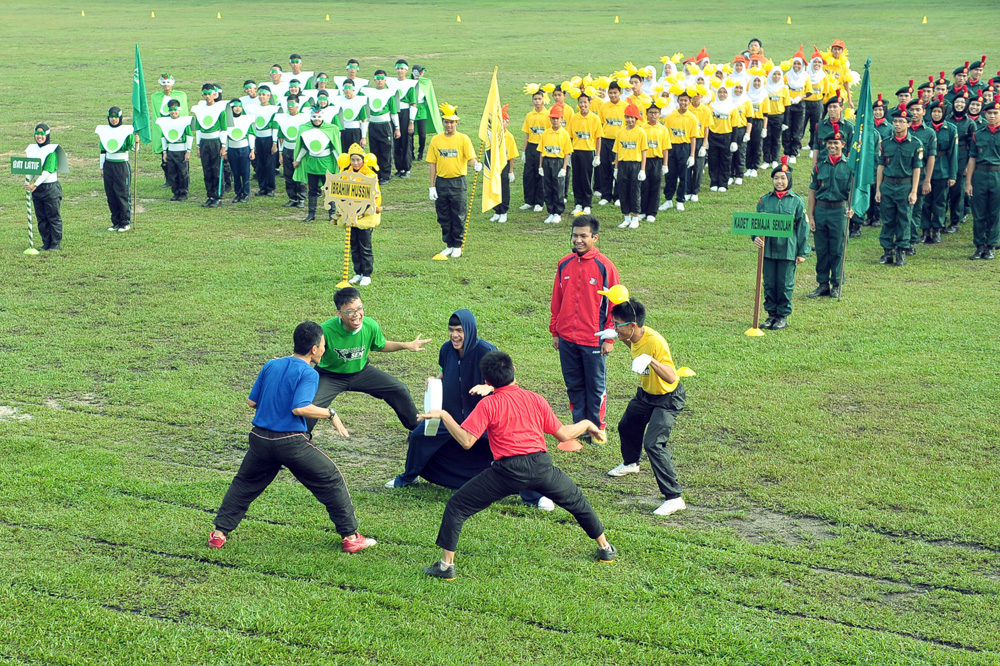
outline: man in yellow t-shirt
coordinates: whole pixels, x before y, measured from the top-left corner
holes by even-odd
[[[482,164],[478,162],[471,140],[467,135],[457,132],[458,120],[457,107],[446,104],[440,104],[445,133],[435,135],[429,145],[426,160],[430,165],[429,198],[434,201],[438,221],[442,229],[442,239],[446,246],[437,256],[444,258],[461,256],[464,242],[464,217],[468,206],[466,183],[466,176],[470,163],[477,173],[482,170]]]
[[[646,308],[636,300],[628,300],[614,306],[612,313],[615,330],[602,332],[601,337],[616,337],[630,348],[633,371],[640,375],[640,383],[635,396],[629,403],[618,425],[623,463],[608,472],[609,476],[618,477],[639,472],[640,453],[645,449],[658,486],[665,500],[653,513],[662,517],[687,508],[681,496],[682,489],[673,466],[671,453],[667,446],[675,419],[685,405],[685,390],[680,381],[667,343],[658,332],[645,325]]]
[[[613,81],[608,85],[608,99],[600,108],[600,115],[603,129],[600,159],[595,176],[595,194],[599,192],[600,198],[599,205],[604,205],[616,199],[613,171],[614,155],[614,143],[618,133],[624,127],[624,114],[627,104],[621,98],[621,89],[617,82]]]
[[[625,111],[625,127],[618,133],[614,147],[615,158],[614,165],[614,172],[616,183],[616,190],[624,220],[617,228],[639,228],[640,184],[646,179],[645,170],[648,146],[647,134],[637,125],[642,115],[631,96]]]
[[[578,112],[572,116],[567,129],[571,137],[573,152],[571,160],[572,185],[575,205],[573,215],[590,214],[593,195],[594,168],[599,165],[602,140],[602,125],[599,116],[591,110],[591,97],[585,93],[581,93],[577,99]]]
[[[697,120],[689,109],[690,97],[687,92],[681,92],[676,98],[677,108],[666,117],[664,124],[670,133],[672,148],[668,155],[668,168],[665,173],[664,182],[665,201],[658,210],[666,210],[673,207],[673,196],[676,191],[677,211],[683,211],[688,185],[688,171],[695,163]]]
[[[544,105],[544,92],[538,91],[532,95],[533,109],[527,113],[521,129],[525,134],[525,140],[522,152],[524,163],[522,182],[524,203],[519,209],[526,210],[533,208],[535,212],[541,212],[544,199],[542,181],[537,174],[540,164],[540,156],[537,150],[537,145],[550,123],[547,110]]]
[[[501,109],[504,129],[504,147],[507,161],[501,176],[501,203],[494,207],[494,213],[489,221],[507,223],[507,214],[510,202],[510,184],[514,181],[513,162],[520,154],[518,150],[516,140],[508,128],[510,121],[508,109],[510,105],[503,105]]]
[[[666,104],[666,98],[660,97],[646,109],[647,121],[642,127],[647,137],[647,156],[645,168],[645,179],[641,185],[639,218],[645,217],[646,222],[655,222],[658,208],[661,182],[663,174],[667,167],[668,155],[672,145],[669,131],[660,121],[661,104]]]
[[[709,106],[703,103],[701,94],[695,94],[691,99],[689,111],[694,114],[698,122],[696,137],[696,161],[694,165],[689,171],[687,187],[687,196],[690,201],[697,203],[707,160],[707,150],[709,137],[711,133],[710,127],[711,121],[711,110]]]
[[[566,172],[573,149],[568,132],[562,126],[563,104],[557,102],[550,111],[550,127],[542,135],[536,149],[540,156],[540,164],[537,174],[542,179],[545,203],[550,215],[543,221],[547,224],[561,222],[561,213],[565,210],[564,196]]]

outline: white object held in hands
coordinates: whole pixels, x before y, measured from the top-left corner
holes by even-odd
[[[424,411],[427,413],[433,410],[438,410],[442,409],[443,401],[443,388],[442,381],[437,378],[428,378],[427,387],[424,398]],[[440,419],[427,419],[425,422],[425,436],[432,437],[437,435],[440,424]]]
[[[593,334],[598,338],[603,341],[616,339],[618,337],[616,328],[610,328]]]
[[[645,372],[653,359],[649,354],[642,354],[632,360],[632,371],[641,374]]]
[[[438,195],[435,187],[431,186],[433,187],[429,187],[429,198],[431,201],[435,201],[438,199]]]

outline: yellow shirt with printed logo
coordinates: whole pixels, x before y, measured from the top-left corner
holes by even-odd
[[[733,128],[747,127],[748,123],[748,119],[753,117],[753,106],[750,101],[746,101],[734,108],[731,118]]]
[[[671,147],[670,131],[662,124],[658,123],[651,125],[647,122],[641,126],[647,137],[647,158],[661,158]]]
[[[569,134],[563,127],[558,130],[553,130],[550,123],[550,127],[541,136],[537,149],[541,158],[557,158],[561,159],[572,153],[573,149]]]
[[[711,118],[711,110],[707,104],[702,103],[696,107],[692,104],[689,108],[689,113],[693,113],[697,123],[697,129],[694,137],[698,139],[705,139],[705,131],[710,130]]]
[[[767,115],[776,115],[783,114],[787,106],[790,105],[790,97],[788,88],[785,85],[777,94],[768,93],[762,104],[763,113]]]
[[[657,361],[672,368],[675,367],[669,347],[662,335],[648,326],[644,326],[642,337],[636,342],[632,343],[630,351],[633,359],[643,354],[647,354]],[[649,365],[640,375],[640,386],[646,392],[655,395],[663,395],[673,392],[679,384],[679,380],[671,384],[664,381]]]
[[[627,104],[625,101],[620,99],[618,104],[614,104],[609,101],[605,102],[601,107],[599,112],[603,127],[603,138],[608,139],[615,139],[624,126],[624,115]]]
[[[601,119],[592,111],[585,116],[579,113],[575,114],[570,121],[567,129],[571,137],[572,145],[574,150],[591,151],[596,150],[596,143],[597,139],[602,137],[602,126]]]
[[[670,131],[670,140],[673,145],[680,144],[690,144],[693,138],[695,138],[697,130],[697,119],[690,110],[682,114],[677,109],[667,116],[663,123],[666,128]]]
[[[727,134],[732,132],[733,124],[733,116],[739,113],[734,109],[729,113],[721,114],[713,110],[711,114],[711,118],[709,128],[712,133],[719,134]]]
[[[631,130],[624,128],[619,132],[615,141],[614,151],[617,155],[619,162],[625,161],[638,162],[642,161],[642,152],[648,150],[648,142],[646,133],[638,124]]]
[[[446,178],[465,177],[468,172],[468,162],[476,156],[471,140],[467,135],[457,132],[453,136],[449,137],[442,133],[433,136],[430,143],[425,161],[436,165],[436,176]]]
[[[543,107],[542,111],[537,112],[532,110],[527,113],[521,130],[528,135],[528,143],[537,145],[546,129],[551,128],[551,122],[548,115],[549,111]]]

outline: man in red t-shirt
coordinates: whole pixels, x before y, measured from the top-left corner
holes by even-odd
[[[521,388],[514,383],[514,364],[508,354],[492,350],[480,359],[480,370],[486,383],[471,390],[487,397],[480,401],[466,420],[460,426],[448,412],[438,409],[417,417],[421,419],[441,419],[450,434],[463,448],[468,449],[487,431],[494,460],[493,464],[463,485],[449,500],[446,506],[436,543],[442,548],[442,560],[423,570],[428,575],[451,580],[455,578],[454,556],[462,526],[467,519],[500,499],[525,489],[540,492],[573,515],[589,537],[595,539],[599,547],[598,556],[602,562],[613,562],[617,551],[607,540],[600,520],[576,484],[563,472],[555,466],[546,450],[544,435],[549,434],[564,442],[588,432],[596,441],[604,441],[603,432],[591,421],[583,420],[572,425],[562,425],[542,396]]]

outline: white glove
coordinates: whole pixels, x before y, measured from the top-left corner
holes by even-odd
[[[483,167],[482,163],[481,163],[477,161],[474,167],[474,171],[478,173],[482,171]]]
[[[618,337],[616,329],[612,328],[610,329],[606,329],[594,334],[598,338],[603,341],[616,339]]]
[[[566,170],[567,169],[564,168],[560,169],[557,175],[557,177],[561,178],[565,178],[566,176]]]
[[[783,132],[784,131],[789,129],[789,126],[785,124],[782,124],[781,128]]]
[[[540,167],[537,172],[539,176],[544,176],[544,169]]]
[[[617,180],[618,176],[618,169],[617,167],[613,169],[613,178]]]
[[[637,180],[641,182],[646,180],[646,175],[645,171],[640,170],[638,173]]]
[[[747,130],[744,135],[743,138],[743,142],[748,143],[751,139],[751,134],[752,134],[750,125],[746,127]]]
[[[599,156],[595,156],[592,162],[592,166],[596,168],[596,167],[600,166],[601,162],[601,161]]]
[[[763,128],[761,134],[761,138],[763,139],[767,137],[767,129],[765,128]]]
[[[706,157],[707,153],[707,147],[703,145],[699,150],[698,153],[698,157]]]
[[[663,174],[665,174],[669,173],[669,166],[668,164],[665,160],[663,163]]]
[[[508,175],[508,181],[512,183],[514,182],[515,178],[515,174],[512,172],[511,171]]]
[[[436,201],[438,198],[436,187],[431,186],[433,187],[429,187],[429,199],[432,201]]]
[[[685,165],[689,168],[693,167],[695,163],[695,159],[693,156],[689,156]]]
[[[738,151],[739,147],[737,143],[735,142],[731,142],[730,149],[730,151],[734,153]]]
[[[520,155],[520,158],[522,162],[526,162],[526,152],[525,152]]]
[[[634,359],[633,358],[632,367],[633,372],[639,373],[643,373],[652,361],[652,357],[648,354],[642,354]]]

